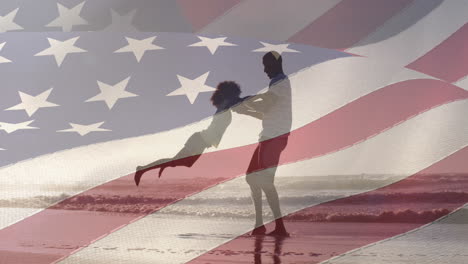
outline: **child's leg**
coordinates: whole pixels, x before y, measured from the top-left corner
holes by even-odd
[[[138,186],[142,176],[144,172],[148,171],[153,169],[160,168],[159,177],[160,177],[164,169],[168,167],[182,166],[191,167],[198,159],[200,155],[206,149],[206,145],[200,133],[196,132],[191,136],[189,138],[182,149],[172,158],[168,158],[160,159],[143,166],[137,166],[136,171],[134,178],[136,185]]]

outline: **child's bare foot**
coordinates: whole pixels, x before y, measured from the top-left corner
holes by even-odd
[[[265,225],[264,227],[263,225],[258,227],[257,227],[253,230],[252,231],[250,235],[254,236],[259,235],[265,235],[266,231]]]
[[[140,181],[143,174],[144,173],[143,166],[137,166],[136,169],[135,176],[134,174],[134,179],[136,186],[139,186]]]
[[[160,178],[161,177],[163,172],[168,166],[161,166],[159,172],[158,177]]]

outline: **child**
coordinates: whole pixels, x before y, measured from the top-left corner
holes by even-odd
[[[168,167],[182,166],[191,167],[196,161],[204,150],[212,146],[217,147],[224,133],[231,122],[232,118],[231,111],[228,109],[248,98],[240,98],[241,91],[239,85],[232,81],[226,81],[218,84],[216,89],[211,98],[211,102],[217,109],[216,113],[213,118],[211,123],[207,129],[194,133],[186,142],[184,146],[174,157],[161,159],[143,166],[137,166],[134,178],[135,184],[138,186],[144,172],[154,169],[160,168],[159,177],[161,176],[164,169]]]

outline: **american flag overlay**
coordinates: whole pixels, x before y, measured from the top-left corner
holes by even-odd
[[[97,263],[319,263],[339,264],[396,263],[468,263],[468,218],[468,0],[148,0],[2,0],[0,14],[0,264]],[[219,83],[232,80],[240,86],[242,97],[269,94],[275,79],[269,76],[264,55],[272,51],[280,56],[291,91],[291,127],[287,134],[287,143],[278,160],[251,166],[252,156],[267,143],[278,147],[285,135],[260,140],[263,122],[238,110],[252,103],[247,99],[221,113],[211,102]],[[290,235],[254,235],[256,218],[249,179],[263,174],[273,174],[282,213],[279,217],[271,211],[266,191],[260,211],[268,233],[281,220]],[[227,113],[230,119],[220,142],[202,151],[178,156],[197,132],[205,130]],[[158,169],[147,170],[136,187],[136,167],[163,159],[167,167],[160,178]]]

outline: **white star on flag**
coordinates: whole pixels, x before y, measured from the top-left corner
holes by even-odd
[[[20,123],[12,123],[0,122],[0,130],[4,130],[5,132],[9,134],[14,132],[18,130],[37,129],[39,128],[35,127],[31,127],[28,125],[35,121],[33,120],[29,120],[31,121],[28,121]]]
[[[50,89],[36,96],[32,96],[23,92],[19,91],[19,95],[21,99],[21,103],[11,107],[5,110],[25,110],[29,117],[30,117],[40,108],[53,107],[60,106],[58,105],[47,101],[47,100],[53,88],[50,88]]]
[[[35,56],[47,56],[49,55],[54,56],[58,66],[62,66],[61,65],[66,56],[71,53],[82,53],[87,51],[85,50],[74,46],[75,42],[79,39],[79,37],[75,37],[64,41],[55,40],[57,39],[48,38],[49,44],[50,42],[50,47],[34,55]]]
[[[152,43],[156,38],[156,36],[153,37],[148,38],[141,40],[135,39],[127,37],[126,38],[128,45],[115,51],[114,53],[119,53],[132,52],[135,56],[138,62],[140,62],[146,51],[163,49],[165,49]]]
[[[93,97],[86,100],[86,102],[99,101],[104,101],[110,110],[114,106],[119,99],[132,97],[139,96],[135,94],[125,90],[128,84],[130,77],[125,79],[114,85],[111,85],[98,81],[98,85],[101,92],[97,95]]]
[[[124,15],[121,15],[115,11],[116,10],[111,9],[111,22],[107,27],[103,29],[103,31],[114,32],[138,32],[139,30],[134,27],[132,23],[132,21],[136,13],[136,9],[133,10]]]
[[[1,56],[0,57],[0,63],[7,63],[12,61],[8,59]],[[0,51],[1,51],[6,43],[7,42],[4,42],[0,44]]]
[[[59,3],[57,3],[59,14],[59,16],[54,20],[45,26],[48,27],[62,27],[63,31],[67,32],[71,31],[73,26],[76,25],[88,25],[89,23],[84,19],[80,16],[81,11],[85,3],[86,2],[83,2],[70,9],[67,8]]]
[[[108,129],[100,128],[100,126],[105,122],[99,122],[97,123],[92,124],[88,125],[85,125],[73,123],[69,123],[72,128],[69,129],[59,130],[56,132],[75,132],[79,134],[80,136],[84,136],[90,133],[91,132],[97,132],[112,131]]]
[[[20,26],[14,22],[13,21],[19,9],[20,8],[17,8],[4,16],[0,16],[0,32],[5,32],[15,30],[20,30],[24,28]]]
[[[214,54],[219,47],[222,46],[237,46],[236,44],[225,42],[226,38],[227,37],[214,38],[210,38],[197,36],[200,40],[199,42],[189,45],[189,47],[207,47],[211,54]]]
[[[263,42],[260,41],[260,42],[264,47],[253,50],[253,52],[266,52],[275,51],[279,53],[280,55],[285,52],[298,53],[299,51],[292,49],[291,49],[287,47],[291,44],[271,44]]]
[[[177,76],[181,85],[181,87],[172,92],[166,95],[169,96],[186,95],[192,105],[194,103],[199,93],[204,92],[210,92],[215,90],[215,88],[205,85],[206,81],[209,74],[209,72],[206,72],[206,73],[192,80],[182,76],[178,75]]]

